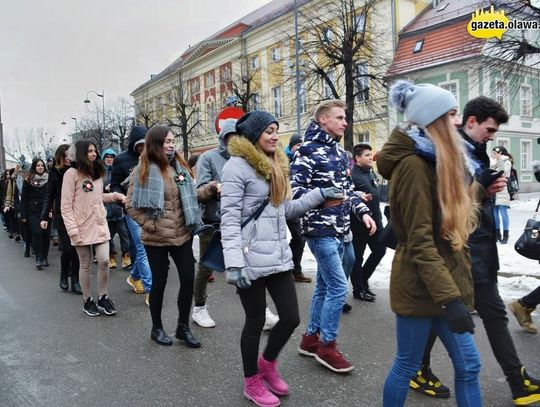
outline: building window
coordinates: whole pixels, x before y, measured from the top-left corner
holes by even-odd
[[[330,99],[334,98],[334,95],[332,89],[328,81],[330,81],[335,88],[336,84],[335,73],[332,69],[331,71],[327,72],[328,80],[324,78],[323,79],[323,98],[326,99]]]
[[[530,140],[521,140],[521,170],[524,171],[530,171],[531,169],[532,151],[532,141]]]
[[[215,82],[215,78],[214,73],[213,71],[206,73],[205,78],[206,83],[206,87],[209,87],[214,86]]]
[[[497,146],[501,146],[507,149],[507,151],[511,152],[510,149],[510,143],[508,138],[505,138],[497,137],[496,144]]]
[[[457,80],[453,81],[452,81],[441,83],[439,83],[438,86],[450,92],[455,97],[457,102],[458,102],[458,107],[460,106],[459,101],[459,84]]]
[[[198,106],[197,105],[194,109],[192,118],[193,118],[194,133],[197,134],[199,133],[201,125],[200,118],[200,110]]]
[[[261,101],[260,94],[258,93],[254,93],[253,92],[252,97],[253,110],[261,110]]]
[[[232,67],[226,66],[222,68],[222,80],[224,81],[228,81],[232,80],[232,72],[231,68]]]
[[[365,13],[362,12],[362,13],[358,15],[355,17],[356,25],[356,31],[359,32],[363,32],[365,31],[366,17]]]
[[[280,48],[276,47],[271,49],[271,60],[274,62],[276,62],[280,60],[281,58],[281,52]]]
[[[305,42],[303,37],[299,37],[298,40],[298,49],[299,53],[300,53],[304,52],[305,48]]]
[[[361,132],[354,135],[354,144],[363,143],[369,144],[370,143],[370,139],[369,132]]]
[[[258,69],[260,65],[259,64],[259,57],[257,56],[255,56],[251,58],[251,62],[250,64],[252,69],[254,70]]]
[[[332,42],[334,36],[333,32],[331,28],[326,28],[324,31],[324,40],[327,42]]]
[[[356,102],[365,102],[369,100],[369,86],[368,67],[367,63],[361,63],[356,65],[355,80]]]
[[[508,110],[507,105],[508,107],[508,85],[506,81],[497,81],[495,85],[495,99],[504,109]]]
[[[299,94],[298,94],[300,110],[300,114],[305,114],[307,111],[307,92],[305,80],[301,80],[299,84]]]
[[[216,112],[215,103],[213,102],[211,102],[207,104],[207,123],[209,128],[212,128],[216,118]]]
[[[194,94],[198,93],[200,90],[200,81],[197,79],[196,79],[192,81],[190,87],[191,93]]]
[[[276,118],[278,118],[282,116],[282,107],[281,92],[281,88],[280,86],[272,88],[273,109],[273,113]]]
[[[413,49],[413,53],[417,53],[421,51],[423,47],[424,41],[424,39],[423,39],[416,41],[415,45]]]
[[[522,117],[531,118],[532,116],[532,108],[531,89],[530,85],[520,85],[520,114]]]

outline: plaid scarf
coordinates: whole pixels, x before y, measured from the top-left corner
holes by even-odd
[[[149,169],[148,180],[146,184],[142,185],[139,182],[139,178],[140,166],[135,167],[133,173],[134,180],[131,206],[136,209],[145,209],[149,218],[154,219],[161,218],[164,213],[164,180],[159,168],[155,163],[151,163]],[[194,230],[202,224],[201,215],[196,192],[193,180],[189,175],[189,171],[185,169],[175,160],[175,168],[177,175],[181,173],[185,178],[185,183],[176,182],[180,195],[182,208],[186,227]]]

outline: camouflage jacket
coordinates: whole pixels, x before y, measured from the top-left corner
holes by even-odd
[[[343,190],[345,198],[342,204],[332,207],[326,207],[322,205],[306,213],[303,219],[303,232],[306,237],[316,237],[331,236],[342,237],[347,235],[350,230],[350,216],[351,208],[355,216],[360,217],[365,214],[371,214],[369,209],[354,192],[354,185],[352,181],[348,158],[345,151],[340,144],[324,131],[313,121],[308,127],[303,139],[303,143],[297,151],[291,167],[293,199],[296,199],[315,188],[337,187]]]

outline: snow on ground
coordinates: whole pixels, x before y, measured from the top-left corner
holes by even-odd
[[[523,296],[540,285],[540,265],[538,261],[528,259],[519,255],[514,249],[514,244],[521,234],[528,218],[531,218],[538,202],[539,193],[520,195],[518,200],[511,202],[511,207],[509,211],[510,229],[510,236],[508,244],[504,245],[498,244],[498,249],[500,265],[499,286],[501,297],[506,301]],[[388,289],[391,265],[394,251],[389,249],[370,280],[370,286],[381,289]],[[316,262],[310,250],[306,244],[302,265],[306,275],[314,276],[316,271]],[[364,255],[364,260],[369,253],[369,247]]]

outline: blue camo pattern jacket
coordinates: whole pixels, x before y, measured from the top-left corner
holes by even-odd
[[[342,204],[334,207],[326,207],[322,205],[306,213],[303,219],[303,232],[306,237],[314,237],[335,236],[340,238],[348,235],[350,228],[350,215],[351,209],[356,216],[360,218],[365,214],[372,215],[369,209],[354,192],[354,185],[352,181],[348,158],[344,149],[329,135],[314,122],[311,122],[306,131],[302,144],[295,154],[291,167],[291,183],[293,195],[293,199],[297,199],[315,188],[337,187],[343,190],[345,198]]]

